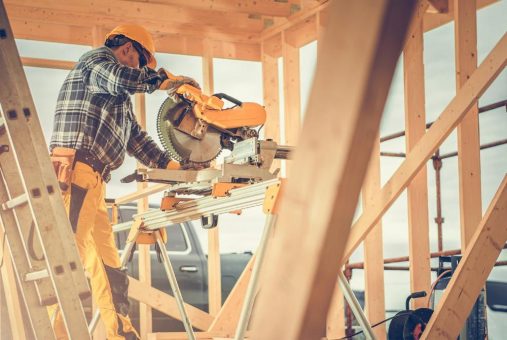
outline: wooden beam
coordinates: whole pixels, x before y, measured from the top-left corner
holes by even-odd
[[[280,144],[281,143],[280,136],[280,113],[279,90],[279,77],[278,58],[271,56],[265,52],[264,43],[262,46],[262,65],[263,87],[263,103],[267,113],[267,117],[264,129],[264,139],[271,139]],[[280,160],[275,160],[270,170],[281,169],[281,164]]]
[[[328,7],[333,1],[327,1],[318,4],[307,10],[301,11],[293,15],[286,20],[279,24],[268,28],[263,31],[262,30],[261,39],[264,40],[268,39],[282,32],[303,21],[304,21],[313,16],[317,13]]]
[[[454,21],[454,13],[451,6],[449,6],[449,11],[446,13],[433,13],[429,12],[425,14],[424,20],[424,24],[423,28],[425,32],[432,30],[450,22]],[[481,9],[494,3],[498,2],[498,0],[476,0],[476,8]],[[449,4],[454,3],[450,0]]]
[[[284,112],[285,119],[284,123],[285,138],[284,143],[285,145],[296,146],[298,142],[298,138],[301,128],[301,98],[300,75],[300,59],[299,48],[292,45],[288,42],[285,32],[282,32],[283,70]],[[286,176],[289,177],[291,174],[291,167],[293,163],[285,161],[287,168]]]
[[[365,309],[366,315],[370,324],[374,324],[385,319],[384,275],[384,265],[383,260],[384,256],[383,249],[383,238],[381,220],[376,227],[366,238],[364,242],[364,269],[365,291]],[[369,205],[381,189],[380,176],[380,140],[378,135],[375,139],[370,158],[368,170],[363,186],[362,196],[363,206]],[[386,329],[384,323],[372,329],[378,340],[386,338]]]
[[[11,23],[16,38],[32,40],[84,45],[93,46],[92,33],[90,27],[84,27],[43,23],[33,23],[28,21],[13,19]],[[157,51],[161,53],[167,53],[202,56],[203,54],[203,39],[194,37],[171,34],[155,33],[154,38]],[[214,57],[219,58],[260,61],[260,43],[242,43],[214,41],[212,45],[213,53]]]
[[[253,319],[252,339],[314,339],[325,334],[327,314],[341,259],[373,143],[378,131],[381,116],[389,87],[414,5],[414,1],[331,1],[330,6],[330,23],[324,39],[313,88],[311,93],[302,136],[294,155],[293,182],[289,178],[286,194],[282,201],[276,232],[268,249],[270,261],[263,266],[263,287],[258,297]],[[325,166],[320,167],[316,168],[323,158],[327,159]],[[336,102],[340,103],[340,114],[336,114]]]
[[[220,253],[219,231],[219,227],[208,229],[208,259],[207,263],[208,267],[208,297],[209,313],[214,316],[220,311],[222,299],[221,278]],[[203,60],[203,89],[205,94],[214,94],[213,60],[211,50],[211,46],[207,40],[205,41]]]
[[[326,335],[328,339],[336,339],[345,336],[345,303],[344,296],[338,281],[336,281],[330,308],[328,312],[327,318]],[[318,35],[317,50],[317,64],[323,57],[322,42],[324,37],[328,21],[327,21],[329,14],[329,6],[327,8],[321,11],[317,12],[317,23],[316,21]]]
[[[484,217],[478,226],[458,266],[446,288],[441,300],[425,330],[422,339],[456,339],[475,302],[507,239],[507,225],[505,221],[507,217],[507,175],[503,180]]]
[[[275,58],[282,57],[282,34],[280,33],[262,41],[262,53],[271,57]]]
[[[408,186],[407,190],[409,241],[410,292],[423,291],[429,292],[431,284],[430,257],[429,223],[427,177],[426,166],[421,169]],[[404,76],[405,119],[406,133],[406,149],[408,154],[426,132],[424,72],[423,49],[423,34],[422,27],[423,13],[417,11],[412,21],[411,27],[413,30],[406,40],[403,56]],[[413,309],[427,307],[427,298],[412,299]],[[383,263],[379,266],[383,268]],[[418,3],[424,3],[424,0]]]
[[[381,191],[377,196],[374,204],[365,208],[362,214],[352,228],[343,259],[348,258],[391,205],[430,158],[434,152],[453,130],[474,103],[485,91],[507,64],[507,34],[504,35],[483,62],[444,110],[440,116],[407,156],[405,160],[387,183],[383,187]]]
[[[129,297],[145,304],[163,313],[176,319],[181,320],[181,317],[175,298],[163,292],[143,283],[135,278],[129,277]],[[209,314],[189,304],[185,304],[185,308],[193,327],[200,330],[207,330],[213,320],[213,319]]]
[[[327,339],[336,339],[341,338],[345,336],[345,315],[344,311],[345,305],[344,297],[343,293],[339,287],[339,283],[337,281],[332,299],[329,310],[327,315],[326,334]]]
[[[91,12],[83,12],[76,13],[69,11],[58,9],[50,9],[28,6],[25,4],[9,4],[7,8],[10,19],[25,21],[32,24],[40,23],[45,24],[67,25],[92,28],[93,23],[99,22],[103,26],[109,31],[115,27],[126,22],[140,24],[153,34],[173,34],[193,37],[194,39],[211,38],[216,40],[247,43],[258,42],[259,38],[259,34],[253,31],[247,31],[237,28],[233,30],[219,27],[209,27],[202,25],[197,25],[191,22],[175,24],[164,18],[160,18],[157,20],[144,19],[139,17],[127,18],[113,14],[105,16]],[[107,31],[100,37],[103,41]]]
[[[476,101],[458,126],[458,153],[460,205],[461,239],[461,250],[465,250],[475,231],[482,217],[481,182],[479,125],[478,106]],[[463,86],[477,67],[477,38],[476,5],[474,1],[454,1],[455,37],[456,81],[457,92]]]
[[[241,30],[253,32],[259,32],[264,28],[263,23],[260,17],[239,13],[231,15],[226,12],[220,11],[201,10],[166,4],[162,4],[133,2],[129,2],[118,0],[110,0],[106,2],[96,3],[85,0],[75,0],[68,2],[56,2],[52,0],[36,0],[29,3],[30,9],[42,9],[46,11],[47,15],[51,15],[51,11],[65,11],[74,15],[79,22],[79,16],[83,15],[90,14],[99,19],[103,19],[119,17],[128,22],[136,21],[140,23],[143,21],[148,21],[157,22],[174,25],[186,25],[193,24],[193,27],[204,26],[211,29],[220,29]],[[6,0],[7,7],[14,5],[27,6],[26,2],[19,0]]]
[[[138,258],[139,280],[145,284],[151,286],[151,263],[150,244],[138,244]],[[152,310],[150,306],[140,302],[139,307],[140,327],[139,331],[141,338],[146,338],[148,333],[152,333]],[[135,93],[135,110],[137,122],[144,130],[146,127],[146,99],[144,93]],[[148,197],[146,196],[137,201],[137,212],[142,213],[148,210]],[[147,188],[148,183],[144,182],[137,182],[137,190],[141,191]],[[137,162],[137,169],[144,168],[146,167],[139,162]]]
[[[211,324],[208,330],[210,332],[219,332],[227,334],[229,336],[234,336],[239,319],[241,310],[252,272],[255,259],[255,254],[248,263],[230,293],[221,309]]]
[[[447,13],[449,10],[449,0],[428,0],[430,7],[428,10],[428,12],[435,13]]]
[[[176,0],[127,0],[143,3],[147,3],[172,4],[187,8],[193,8],[203,10],[209,10],[226,12],[231,13],[244,13],[253,15],[276,16],[286,17],[290,15],[293,5],[287,1],[259,0],[204,0],[198,1]]]
[[[38,58],[22,57],[21,59],[24,67],[34,67],[54,69],[70,70],[74,67],[76,63],[72,61],[55,60]]]
[[[287,43],[298,48],[303,46],[317,39],[317,13],[296,23],[286,30],[284,32]]]
[[[58,25],[47,23],[33,23],[18,19],[10,19],[11,25],[16,39],[21,39],[36,40],[70,44],[87,45],[92,46],[92,32],[90,27],[82,27],[71,25]]]

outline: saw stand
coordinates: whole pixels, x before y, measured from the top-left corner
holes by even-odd
[[[235,340],[244,340],[256,295],[259,289],[259,278],[269,239],[277,219],[278,208],[284,181],[277,178],[270,179],[251,184],[217,182],[225,173],[221,171],[209,169],[186,173],[180,170],[157,170],[143,174],[148,181],[163,182],[178,182],[173,184],[162,202],[161,210],[145,212],[134,216],[134,220],[142,220],[144,231],[156,231],[169,224],[202,219],[210,220],[219,215],[233,211],[263,205],[263,211],[266,215],[265,225],[259,246],[255,254],[256,258],[235,334]],[[367,339],[375,339],[372,329],[344,275],[339,271],[338,281],[345,297],[364,332]],[[207,196],[186,201],[174,195],[181,190],[183,194],[199,192],[210,192]],[[128,230],[136,230],[130,222],[118,224],[114,227],[115,231]],[[186,183],[178,179],[192,179]],[[213,227],[216,223],[212,223],[208,227]],[[248,165],[242,165],[248,169]]]
[[[150,238],[152,239],[152,243],[157,244],[160,251],[161,259],[169,281],[170,286],[173,292],[177,305],[188,339],[195,340],[196,337],[193,331],[192,326],[185,309],[182,295],[178,285],[174,270],[168,255],[161,229],[147,230],[144,226],[142,220],[138,219],[133,222],[124,250],[120,259],[121,263],[121,268],[125,268],[127,266],[131,252],[133,251],[137,241],[141,237]],[[97,309],[89,326],[89,333],[92,334],[98,323],[100,315],[99,309],[98,311]]]

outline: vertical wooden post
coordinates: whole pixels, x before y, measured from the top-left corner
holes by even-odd
[[[208,230],[208,293],[209,313],[214,316],[217,315],[221,308],[222,303],[221,284],[220,244],[219,241],[219,227]],[[203,89],[206,94],[213,94],[214,89],[213,60],[209,40],[204,40],[204,54],[202,59],[203,63]]]
[[[507,175],[503,180],[484,217],[476,229],[463,256],[444,293],[421,339],[427,340],[432,339],[456,339],[498,257],[507,239],[507,225],[505,221],[507,217]]]
[[[406,148],[408,153],[412,150],[426,132],[424,73],[423,50],[423,21],[424,11],[417,11],[412,21],[411,28],[412,30],[406,40],[403,56],[404,68],[405,123],[406,129]],[[411,292],[422,291],[429,293],[431,281],[430,260],[428,202],[427,181],[427,171],[424,165],[408,186],[407,193],[409,232],[409,252],[410,284]],[[412,308],[421,308],[426,307],[427,298],[412,299]]]
[[[150,245],[138,245],[139,278],[140,281],[150,286],[151,286],[151,264]],[[140,302],[140,335],[142,339],[146,338],[148,334],[152,332],[152,308],[148,305]],[[136,118],[141,127],[144,129],[146,128],[146,112],[145,93],[137,93],[135,96],[135,110]],[[148,208],[148,198],[145,197],[138,200],[138,213],[145,212]],[[137,190],[142,190],[147,187],[147,183],[143,182],[139,182],[137,185]],[[144,167],[138,161],[138,168]]]
[[[7,310],[10,328],[13,339],[26,339],[27,337],[25,331],[21,306],[24,306],[18,293],[18,289],[10,252],[4,239],[7,236],[4,234],[3,225],[0,228],[0,248],[1,260],[0,275],[1,279],[0,283],[2,286],[3,293],[0,289],[0,300],[5,297],[5,306]],[[3,329],[0,333],[0,337],[2,337]]]
[[[477,101],[458,126],[458,155],[460,190],[461,243],[464,252],[482,217],[481,183],[480,156],[479,119]],[[454,0],[455,36],[456,80],[457,90],[464,84],[477,67],[477,42],[476,19],[476,2]]]
[[[326,319],[353,217],[373,144],[377,136],[382,112],[413,8],[414,1],[379,0],[374,2],[364,1],[331,1],[330,6],[330,17],[328,29],[325,36],[308,107],[313,108],[308,111],[300,141],[295,151],[292,169],[294,180],[288,180],[286,193],[282,202],[276,230],[269,249],[269,260],[263,267],[263,287],[256,302],[251,338],[267,340],[276,339],[315,339],[324,336]],[[335,103],[339,102],[341,114],[337,114]],[[320,163],[326,157],[325,167]]]
[[[345,336],[345,315],[344,311],[345,305],[343,292],[341,290],[337,281],[335,285],[334,292],[332,298],[331,305],[328,312],[327,318],[326,337],[330,339],[340,338]],[[322,57],[322,42],[327,26],[327,19],[329,12],[327,9],[317,12],[316,22],[317,28],[317,60],[319,61]]]
[[[285,32],[282,32],[282,54],[283,58],[284,104],[285,130],[285,145],[296,146],[301,125],[301,111],[300,88],[300,63],[299,48],[292,45],[288,42]],[[290,177],[291,162],[287,162],[287,177]]]
[[[264,129],[265,134],[265,138],[272,139],[278,143],[281,143],[280,138],[280,113],[279,90],[278,59],[268,54],[265,47],[266,42],[263,41],[261,47],[262,68],[263,84],[263,99],[265,108],[267,113],[267,117]],[[271,170],[273,170],[280,167],[280,160],[275,160]]]
[[[379,222],[375,228],[369,233],[364,242],[365,306],[367,317],[371,325],[385,319],[384,275],[383,250],[383,239],[381,222]],[[373,203],[373,200],[381,189],[380,176],[380,140],[378,135],[374,142],[371,154],[368,171],[366,175],[362,193],[363,207]],[[386,329],[384,324],[373,328],[375,336],[380,340],[386,338]]]
[[[103,27],[96,25],[92,27],[92,48],[97,48],[103,46],[105,41],[105,37],[106,33]],[[107,336],[105,326],[100,318],[99,321],[93,333],[93,340],[104,340]],[[93,302],[93,311],[95,312],[96,308],[97,308]]]
[[[326,328],[326,335],[327,339],[336,339],[345,336],[345,315],[344,310],[345,306],[344,301],[344,297],[343,293],[340,288],[338,282],[336,282],[332,299],[329,310],[327,315]]]

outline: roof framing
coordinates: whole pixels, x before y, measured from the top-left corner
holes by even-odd
[[[326,23],[329,0],[120,0],[111,0],[104,2],[93,0],[56,1],[52,0],[36,0],[28,2],[21,0],[4,0],[16,38],[93,46],[93,31],[98,27],[103,33],[122,23],[136,23],[141,24],[154,34],[158,52],[203,56],[205,44],[211,44],[211,57],[261,61],[261,41],[266,54],[275,57],[282,57],[282,48],[281,37],[283,32],[286,41],[297,48],[317,39],[319,23]],[[424,16],[424,31],[428,31],[453,20],[453,5],[447,0],[429,0],[430,5]],[[497,0],[477,0],[477,9],[495,2]]]

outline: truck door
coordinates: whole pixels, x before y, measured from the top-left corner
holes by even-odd
[[[168,238],[167,247],[168,254],[170,258],[184,301],[199,308],[204,309],[207,303],[205,294],[204,275],[204,270],[201,259],[192,242],[187,229],[184,224],[174,224],[166,228]],[[172,295],[166,273],[162,265],[154,255],[152,258],[152,285],[156,288],[167,292]]]

